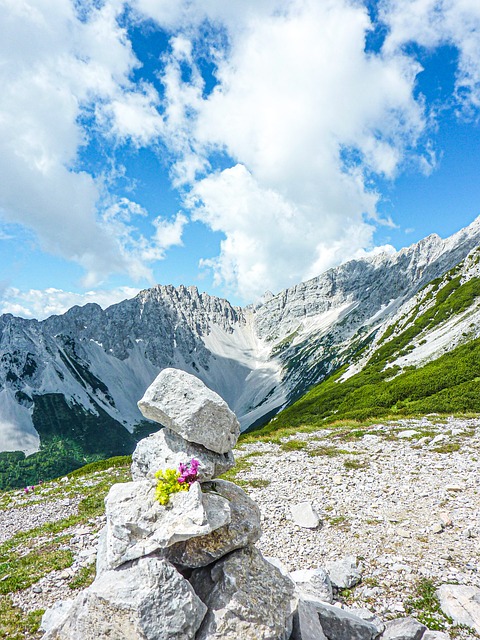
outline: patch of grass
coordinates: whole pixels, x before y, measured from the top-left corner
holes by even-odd
[[[271,482],[270,480],[262,479],[252,479],[248,480],[244,480],[243,483],[247,486],[254,488],[263,488],[268,486],[272,483]]]
[[[307,445],[307,441],[297,440],[293,440],[295,439],[291,440],[286,441],[288,442],[283,442],[280,444],[280,448],[284,451],[296,451],[305,449]]]
[[[349,459],[344,461],[344,465],[345,469],[350,470],[360,470],[368,468],[371,464],[367,461],[362,461],[353,459]]]
[[[449,453],[453,453],[460,450],[460,445],[461,444],[453,442],[455,443],[446,443],[433,448],[432,450],[437,453],[443,453],[447,454]]]
[[[87,587],[94,581],[96,573],[96,564],[97,563],[93,562],[81,568],[77,574],[67,585],[72,589],[82,588],[82,589]]]
[[[338,528],[341,530],[348,530],[350,527],[349,521],[345,515],[339,515],[337,516],[331,516],[326,518],[326,520],[330,525]]]
[[[431,580],[427,578],[422,578],[415,584],[415,593],[405,603],[405,609],[408,614],[412,614],[423,624],[431,630],[437,630],[444,631],[447,627],[447,623],[451,624],[452,620],[442,612],[437,594],[437,585]]]
[[[10,598],[6,596],[0,596],[0,638],[11,640],[23,640],[29,635],[35,634],[39,628],[44,610],[38,610],[28,613],[23,612],[21,609],[15,606]]]
[[[252,452],[237,458],[236,457],[235,466],[220,476],[221,479],[236,483],[240,486],[242,486],[248,481],[242,480],[237,477],[239,473],[250,470],[252,463],[252,458],[258,457],[264,455],[262,452]]]
[[[24,555],[17,552],[6,555],[0,557],[0,594],[4,595],[27,588],[52,571],[64,569],[72,565],[73,561],[73,553],[68,549],[61,548],[61,544],[65,540],[58,540],[33,549]]]
[[[106,470],[112,468],[123,468],[130,467],[132,462],[132,455],[127,455],[125,456],[117,456],[103,460],[99,460],[88,464],[69,473],[67,477],[70,478],[79,478],[100,471]]]

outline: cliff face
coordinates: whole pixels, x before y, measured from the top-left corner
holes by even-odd
[[[299,397],[306,389],[345,362],[380,330],[428,282],[442,275],[462,260],[480,242],[480,222],[478,218],[473,224],[445,241],[434,235],[393,255],[384,254],[350,262],[273,296],[261,305],[242,308],[232,306],[225,300],[199,293],[195,287],[156,286],[105,310],[94,304],[73,308],[61,316],[53,316],[41,322],[16,318],[8,314],[0,317],[0,451],[20,450],[30,453],[38,449],[40,439],[55,433],[85,440],[103,436],[123,438],[140,426],[143,419],[135,404],[161,369],[174,366],[196,375],[226,400],[245,428]]]

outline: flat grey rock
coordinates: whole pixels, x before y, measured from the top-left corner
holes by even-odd
[[[310,598],[315,598],[328,603],[333,603],[333,594],[332,585],[329,577],[325,570],[321,568],[314,569],[298,570],[290,573],[290,576],[295,583],[300,596],[306,596]]]
[[[351,588],[360,582],[362,577],[357,565],[357,561],[355,556],[346,556],[336,561],[325,562],[325,568],[333,586],[339,589]]]
[[[385,630],[385,625],[381,619],[368,609],[364,608],[359,608],[349,607],[348,609],[351,613],[372,624],[375,626],[379,635]]]
[[[314,600],[306,600],[309,604],[315,608],[318,614],[323,631],[329,640],[372,640],[378,636],[378,632],[376,626],[355,615],[348,611],[332,605]]]
[[[139,442],[133,454],[131,470],[133,480],[140,480],[146,478],[153,479],[156,472],[161,469],[173,468],[178,469],[180,463],[188,463],[193,457],[199,461],[198,481],[202,482],[216,477],[224,473],[233,467],[235,463],[232,452],[222,453],[216,453],[207,449],[203,446],[189,442],[170,429],[164,428]]]
[[[195,482],[188,491],[172,494],[168,506],[161,506],[154,496],[156,488],[147,480],[125,483],[113,485],[105,501],[107,522],[101,549],[105,553],[105,557],[97,560],[97,564],[105,569],[113,569],[127,562],[166,548],[175,543],[199,536],[203,536],[230,522],[231,514],[229,502],[219,494],[209,493],[202,493],[200,483]]]
[[[208,607],[208,611],[195,640],[289,640],[292,630],[292,620],[296,604],[293,582],[263,558],[260,552],[252,546],[233,552],[210,567],[194,570],[191,579],[192,586],[201,599]]]
[[[442,584],[438,590],[438,595],[442,611],[447,615],[453,619],[456,624],[460,625],[462,624],[472,628],[478,633],[480,633],[480,589],[473,586],[446,584]]]
[[[150,557],[141,559],[127,567],[112,571],[106,571],[93,582],[91,586],[79,594],[64,617],[43,636],[43,640],[142,640],[193,640],[206,612],[206,607],[196,595],[188,581],[169,563],[163,559]]]
[[[294,616],[293,627],[292,640],[328,640],[324,633],[321,625],[319,616],[314,606],[305,601],[300,600]]]
[[[301,527],[313,529],[317,528],[320,523],[320,519],[317,512],[313,507],[311,503],[307,501],[303,501],[303,502],[291,505],[291,513],[293,522],[297,525]]]
[[[406,617],[385,622],[385,630],[382,636],[382,640],[421,640],[423,637],[426,630],[427,630],[425,626],[415,619],[410,617]]]
[[[225,401],[216,393],[207,387],[199,378],[178,369],[167,368],[161,372],[146,391],[143,397],[138,403],[139,409],[146,418],[153,420],[174,431],[187,441],[200,444],[212,451],[219,453],[226,453],[232,449],[236,443],[240,432],[240,425],[235,415],[230,409]]]
[[[211,491],[225,498],[229,503],[231,514],[230,522],[206,535],[189,539],[175,544],[167,548],[163,554],[174,564],[192,568],[198,568],[209,564],[236,549],[242,548],[257,541],[261,535],[261,517],[259,508],[253,500],[238,486],[225,480],[214,480],[216,481],[201,484],[204,495]]]
[[[433,631],[427,630],[423,636],[422,635],[422,640],[451,640],[451,639],[450,635],[444,632],[440,631]]]

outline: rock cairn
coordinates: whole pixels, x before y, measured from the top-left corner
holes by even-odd
[[[239,434],[239,422],[223,400],[196,378],[180,370],[166,369],[154,381],[138,404],[144,416],[163,425],[163,429],[139,443],[133,455],[132,482],[113,485],[106,499],[106,524],[99,538],[96,579],[74,599],[60,602],[46,612],[42,620],[43,640],[431,640],[449,640],[446,634],[429,630],[414,618],[401,618],[384,623],[369,610],[340,608],[334,601],[334,593],[355,586],[361,579],[355,556],[347,556],[320,568],[287,572],[279,560],[264,558],[254,544],[261,536],[259,508],[240,487],[217,477],[235,465],[232,451]],[[168,505],[163,506],[156,497],[157,472],[187,467],[193,460],[198,461],[198,474],[188,490],[170,494]],[[475,616],[474,592],[445,592],[440,594],[454,617],[460,601],[470,617],[464,615],[461,622],[470,625]],[[292,516],[300,527],[314,528],[319,525],[318,515],[306,501],[292,507]]]
[[[106,524],[100,536],[97,558],[97,571],[95,581],[74,599],[62,602],[46,612],[42,621],[44,640],[206,640],[214,639],[285,640],[291,637],[297,600],[292,579],[264,558],[254,545],[261,535],[259,508],[241,488],[217,477],[234,465],[232,450],[239,435],[239,423],[225,402],[198,379],[182,371],[167,368],[161,372],[138,404],[143,415],[162,424],[165,428],[140,442],[133,455],[132,482],[113,485],[106,499]],[[199,462],[197,481],[186,491],[171,494],[169,503],[163,507],[155,497],[156,472],[189,463],[193,458]]]

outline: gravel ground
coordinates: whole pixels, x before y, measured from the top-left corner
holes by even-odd
[[[452,582],[480,587],[480,419],[452,419],[440,425],[424,419],[399,421],[396,425],[375,425],[364,436],[349,440],[327,431],[299,435],[283,440],[304,441],[303,449],[286,451],[278,444],[262,442],[241,446],[235,453],[237,458],[253,453],[250,469],[240,472],[238,478],[253,483],[245,488],[261,507],[263,535],[257,545],[265,555],[279,558],[289,570],[322,566],[328,561],[354,554],[360,563],[364,581],[345,597],[348,605],[365,606],[384,619],[404,615],[405,605],[420,578],[426,577],[437,583]],[[13,595],[14,602],[26,610],[46,608],[58,600],[76,595],[66,585],[79,569],[94,560],[98,531],[105,521],[102,517],[74,529],[70,545],[75,555],[74,565],[68,570],[52,572],[28,589]],[[22,529],[26,530],[76,512],[79,499],[60,499],[44,504],[32,504],[0,511],[0,543]],[[310,501],[322,521],[317,529],[302,528],[293,523],[290,509],[292,504]],[[333,456],[308,454],[321,447],[335,447],[343,452]],[[459,632],[458,638],[470,639],[468,632]],[[438,452],[434,448],[454,449],[458,451]],[[259,481],[269,481],[268,486],[257,486]]]
[[[264,555],[278,557],[289,570],[322,566],[325,562],[353,554],[362,564],[363,584],[356,588],[349,599],[357,605],[367,606],[383,617],[397,616],[404,612],[405,603],[420,578],[425,577],[437,582],[452,582],[480,587],[480,420],[451,420],[442,425],[433,425],[427,421],[403,421],[394,428],[380,425],[371,428],[366,436],[347,442],[321,432],[313,434],[300,434],[291,439],[307,441],[307,447],[298,451],[282,452],[279,445],[260,443],[242,446],[241,455],[259,451],[264,455],[252,457],[250,470],[240,473],[239,478],[252,481],[270,479],[267,487],[246,489],[262,510],[264,534],[258,544]],[[313,531],[293,524],[290,510],[291,504],[310,501],[321,518],[321,525]],[[308,451],[322,445],[333,446],[349,452],[331,457],[323,455],[309,456]],[[435,452],[433,448],[456,444],[460,444],[460,450],[448,453]],[[424,431],[436,431],[436,436],[420,437]],[[346,469],[352,461],[362,468]],[[418,432],[412,437],[406,437],[410,429]]]

